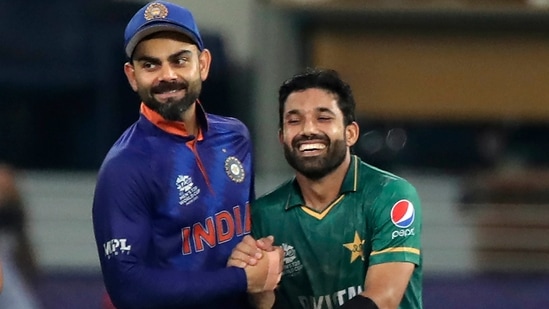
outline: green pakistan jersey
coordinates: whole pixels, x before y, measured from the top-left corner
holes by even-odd
[[[287,182],[272,192],[261,197],[251,205],[252,235],[256,238],[274,235],[276,245],[282,246],[285,252],[283,275],[279,287],[276,291],[276,308],[325,308],[334,309],[363,291],[365,278],[369,266],[389,262],[409,262],[416,265],[415,269],[399,308],[404,309],[422,309],[422,262],[420,238],[422,224],[420,201],[414,187],[404,179],[366,164],[357,157],[352,155],[351,163],[341,188],[339,197],[320,213],[306,207],[295,178]]]

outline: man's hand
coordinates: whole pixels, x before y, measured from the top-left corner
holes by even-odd
[[[273,246],[274,240],[272,236],[256,240],[247,234],[243,239],[234,249],[226,265],[231,266],[244,268],[247,277],[249,293],[257,293],[267,291],[273,291],[276,287],[281,277],[283,266],[283,262],[284,252],[281,247]]]
[[[244,269],[246,273],[248,281],[248,293],[255,293],[267,291],[274,291],[278,284],[281,278],[283,266],[283,251],[280,247],[276,247],[276,249],[272,251],[264,251],[263,258],[259,259],[257,265],[247,265]],[[265,267],[266,269],[266,275],[265,272]]]
[[[228,261],[227,266],[233,266],[243,268],[249,265],[257,265],[258,261],[263,257],[265,251],[269,252],[277,249],[273,244],[274,238],[270,236],[256,240],[247,234],[240,243],[234,248],[230,257]]]

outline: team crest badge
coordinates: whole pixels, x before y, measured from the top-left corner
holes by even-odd
[[[365,241],[360,239],[360,236],[356,230],[355,233],[353,242],[343,244],[344,247],[351,251],[351,258],[350,262],[353,263],[356,259],[360,257],[362,261],[364,261],[364,257],[363,248]]]
[[[229,156],[225,161],[225,170],[227,174],[230,179],[237,183],[241,183],[244,180],[245,176],[245,172],[242,164],[236,157],[232,156]]]
[[[160,3],[151,3],[146,9],[144,13],[144,16],[147,21],[154,19],[161,18],[166,18],[168,14],[168,10],[166,6]]]

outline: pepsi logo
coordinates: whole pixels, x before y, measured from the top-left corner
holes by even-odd
[[[391,219],[394,225],[400,228],[407,228],[413,224],[415,216],[415,212],[413,204],[407,200],[401,200],[394,204],[391,210]]]

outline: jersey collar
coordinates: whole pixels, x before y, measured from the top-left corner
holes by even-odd
[[[357,191],[359,184],[359,177],[360,159],[355,155],[351,155],[351,161],[350,165],[343,182],[342,186],[340,190],[340,194],[343,194],[347,192],[353,192]]]
[[[159,114],[147,106],[142,102],[140,108],[140,113],[152,123],[159,128],[165,132],[183,137],[188,137],[189,133],[187,131],[184,123],[179,121],[170,121],[165,119]],[[208,129],[208,124],[206,114],[200,102],[197,100],[195,105],[196,107],[196,115],[200,130],[196,140],[203,140],[203,135]]]
[[[340,196],[348,192],[353,192],[357,191],[359,179],[358,174],[359,176],[360,159],[356,155],[352,155],[350,165],[348,170],[343,181],[339,194]],[[299,186],[296,179],[295,180],[295,176],[291,182],[292,190],[290,190],[285,208],[287,210],[294,207],[301,206],[305,205]]]

